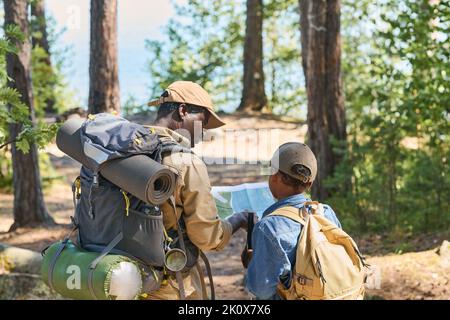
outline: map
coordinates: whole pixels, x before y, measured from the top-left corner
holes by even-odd
[[[248,211],[256,212],[256,213],[260,219],[265,209],[266,209],[275,202],[275,200],[272,195],[268,186],[267,182],[263,182],[259,183],[247,183],[234,186],[213,186],[211,192],[215,200],[219,215],[223,219],[237,212]]]

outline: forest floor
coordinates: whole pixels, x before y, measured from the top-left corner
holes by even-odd
[[[449,233],[440,233],[406,237],[378,234],[355,238],[362,252],[367,256],[372,272],[367,292],[370,299],[450,299],[450,248],[442,246],[441,251],[437,250],[445,240],[450,240]],[[196,153],[202,156],[207,164],[212,185],[232,185],[248,182],[265,181],[257,161],[270,159],[273,152],[280,144],[289,141],[303,141],[306,130],[306,125],[293,121],[271,117],[257,117],[237,115],[223,116],[227,123],[226,130],[213,132],[213,139],[195,148]],[[40,251],[46,246],[64,237],[70,229],[70,217],[73,213],[71,183],[79,173],[79,164],[65,156],[52,144],[46,150],[59,177],[45,192],[45,198],[48,209],[58,225],[53,227],[32,229],[20,229],[11,233],[6,233],[13,221],[12,215],[13,199],[12,194],[0,193],[0,242],[19,247]],[[212,265],[217,297],[221,299],[248,299],[249,295],[245,291],[243,285],[244,270],[240,261],[240,253],[245,243],[245,232],[239,231],[233,238],[230,244],[221,252],[208,253]],[[151,119],[137,118],[138,122],[149,123]],[[219,163],[225,154],[227,155],[226,164]]]

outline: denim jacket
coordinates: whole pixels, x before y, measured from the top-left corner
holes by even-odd
[[[297,243],[303,226],[291,219],[279,216],[266,216],[279,208],[287,206],[292,206],[298,208],[302,208],[305,201],[312,201],[300,193],[281,200],[275,203],[264,212],[261,220],[255,225],[252,235],[253,256],[248,268],[246,279],[246,287],[249,292],[256,296],[257,299],[275,300],[280,299],[276,291],[277,284],[281,281],[286,286],[290,283],[291,271],[295,264],[296,252]],[[325,217],[341,228],[341,225],[332,208],[327,205],[323,205]]]

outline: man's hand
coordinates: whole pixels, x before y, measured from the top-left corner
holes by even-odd
[[[242,227],[246,231],[248,227],[248,220],[250,215],[253,215],[254,222],[255,224],[258,220],[258,219],[257,215],[253,212],[247,211],[242,212],[236,213],[226,219],[232,225],[233,229],[233,234]]]

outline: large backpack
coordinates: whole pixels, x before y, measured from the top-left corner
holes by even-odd
[[[365,290],[365,270],[367,266],[354,241],[348,234],[324,217],[322,205],[317,202],[306,202],[301,209],[293,207],[281,207],[268,216],[282,216],[301,223],[303,227],[297,244],[295,264],[292,271],[291,281],[287,289],[282,283],[278,284],[277,291],[282,298],[289,300],[352,299],[363,299]],[[307,206],[311,207],[311,213],[307,212]]]
[[[148,204],[115,185],[103,177],[98,170],[103,163],[114,159],[123,158],[139,154],[144,154],[159,162],[161,161],[162,144],[157,135],[148,128],[111,114],[101,113],[89,117],[83,124],[80,131],[80,137],[91,169],[82,166],[80,176],[76,179],[73,187],[76,201],[75,222],[78,228],[78,241],[80,246],[87,250],[108,253],[114,253],[130,256],[150,266],[159,267],[164,266],[164,230],[161,212],[157,206]]]
[[[183,219],[177,219],[176,229],[166,230],[163,223],[163,214],[157,205],[149,204],[109,181],[101,175],[101,166],[111,160],[126,158],[136,155],[145,155],[158,162],[162,162],[163,155],[167,152],[193,153],[174,142],[162,142],[152,128],[146,127],[108,113],[100,113],[88,117],[79,130],[80,138],[87,164],[82,166],[80,173],[72,185],[75,213],[73,220],[75,227],[73,231],[78,230],[78,246],[87,251],[101,253],[89,266],[88,284],[90,292],[94,292],[94,271],[103,258],[110,253],[131,258],[133,262],[137,261],[144,270],[154,274],[154,269],[167,271],[167,251],[172,248],[180,249],[185,255],[187,260],[182,271],[186,271],[195,266],[199,268],[197,261],[199,256],[203,259],[210,279],[211,296],[214,300],[214,289],[210,267],[206,256],[188,239]],[[69,242],[70,234],[58,247],[48,264],[47,270],[50,286],[52,286],[55,266],[60,255]],[[183,300],[185,296],[180,271],[174,271],[180,288],[180,295]],[[173,195],[170,199],[176,213]],[[202,281],[204,297],[206,295],[206,289]],[[95,293],[90,296],[96,297]]]

